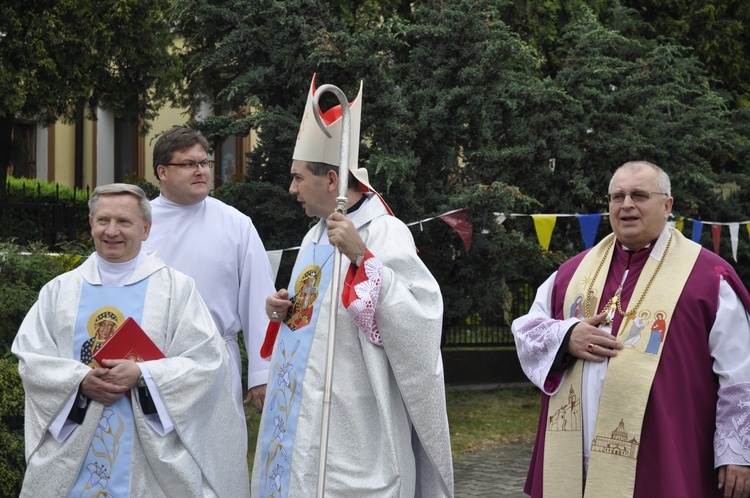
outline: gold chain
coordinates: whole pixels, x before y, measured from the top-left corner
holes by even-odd
[[[612,241],[607,248],[604,256],[600,262],[598,267],[589,285],[589,288],[587,292],[586,298],[584,301],[584,313],[585,317],[591,317],[589,304],[593,293],[592,287],[598,276],[608,255],[614,244],[615,239],[614,237]]]
[[[666,258],[667,253],[671,244],[672,236],[670,235],[665,250],[655,270],[647,284],[636,305],[629,311],[623,311],[619,297],[615,300],[617,309],[621,316],[626,317],[635,315],[637,311],[644,299],[663,263]],[[608,255],[614,244],[615,240],[613,239],[606,251],[604,256],[599,265],[590,284],[584,304],[584,312],[586,317],[590,317],[589,310],[589,304],[593,290],[592,288],[599,274]]]

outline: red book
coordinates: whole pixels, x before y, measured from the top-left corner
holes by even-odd
[[[136,321],[129,317],[102,346],[93,356],[96,361],[101,365],[101,360],[106,359],[128,359],[139,362],[164,358],[165,357],[163,353],[137,323]]]

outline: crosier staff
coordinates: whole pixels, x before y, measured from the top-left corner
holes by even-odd
[[[332,286],[333,293],[331,298],[326,363],[325,369],[321,434],[317,488],[317,498],[324,497],[330,418],[330,412],[334,359],[336,325],[340,292],[341,252],[338,247],[334,247]],[[332,137],[322,119],[319,112],[319,98],[323,93],[328,92],[334,94],[341,104],[342,114],[342,131],[338,180],[338,191],[336,211],[346,215],[346,210],[349,169],[349,155],[351,124],[350,110],[346,96],[342,90],[332,84],[325,84],[316,90],[313,99],[314,116],[318,125],[327,137]]]

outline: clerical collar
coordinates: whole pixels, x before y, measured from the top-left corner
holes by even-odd
[[[97,264],[101,280],[103,285],[109,287],[122,287],[132,274],[140,262],[147,256],[142,251],[138,256],[128,261],[120,263],[112,263],[102,258],[97,255]]]
[[[643,248],[635,252],[646,250],[650,251],[649,255],[657,261],[661,261],[662,257],[666,250],[667,245],[672,236],[670,225],[665,225],[659,237]],[[619,241],[618,244],[624,251],[630,250]]]
[[[639,249],[631,249],[623,244],[619,243],[622,249],[627,252],[632,253],[634,253],[645,249],[649,249],[656,239],[653,239],[655,240],[651,242],[645,246]]]
[[[353,205],[349,208],[347,210],[347,214],[352,213],[361,207],[364,203],[367,198],[365,195],[362,195],[360,199]]]

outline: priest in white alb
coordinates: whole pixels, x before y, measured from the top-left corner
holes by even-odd
[[[163,132],[155,144],[153,152],[153,171],[160,184],[160,195],[151,202],[153,222],[151,233],[143,246],[145,251],[156,250],[166,264],[192,277],[216,324],[235,366],[231,371],[234,398],[244,420],[243,402],[252,403],[259,412],[264,402],[269,363],[258,355],[268,321],[264,311],[265,297],[275,289],[273,273],[265,248],[250,217],[209,194],[213,186],[211,171],[214,162],[208,159],[209,142],[198,130],[184,127],[174,127]],[[241,331],[247,355],[247,391],[243,390],[242,379],[243,368],[238,338]]]

